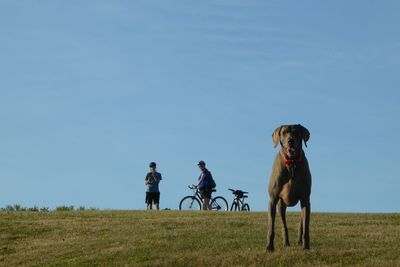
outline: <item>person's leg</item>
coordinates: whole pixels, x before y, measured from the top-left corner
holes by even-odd
[[[153,204],[156,205],[156,193],[154,192],[150,192],[150,202],[149,200],[150,206],[151,211],[153,208]]]
[[[150,210],[151,208],[151,200],[150,193],[148,192],[146,192],[146,197],[145,202],[147,205],[147,210]]]
[[[210,189],[212,188],[208,189],[207,194],[208,201],[208,205],[206,206],[208,206],[208,210],[209,210],[213,209],[211,207],[212,193],[212,189]]]
[[[203,199],[203,210],[210,210],[210,204],[209,206],[210,202],[210,198],[206,197]]]
[[[155,203],[154,201],[155,205],[156,210],[159,210],[159,205],[160,193],[158,192],[156,193],[155,194],[155,199],[154,197]]]
[[[151,192],[150,195],[150,209],[153,209],[153,204],[156,205],[156,194],[155,192]]]

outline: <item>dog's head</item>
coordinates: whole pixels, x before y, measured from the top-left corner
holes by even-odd
[[[282,147],[290,158],[296,158],[300,152],[300,148],[302,147],[302,139],[307,148],[307,141],[309,140],[310,134],[306,128],[299,124],[296,125],[283,125],[279,127],[273,132],[272,137],[273,142],[275,147],[280,143]]]

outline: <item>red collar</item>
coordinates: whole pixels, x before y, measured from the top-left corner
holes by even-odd
[[[303,151],[304,150],[300,149],[300,155],[298,159],[288,159],[286,155],[283,150],[283,148],[280,149],[280,154],[281,154],[284,160],[285,164],[286,165],[290,167],[291,166],[296,163],[301,163],[303,158]]]

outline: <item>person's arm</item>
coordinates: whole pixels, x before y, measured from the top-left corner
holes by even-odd
[[[162,176],[161,173],[158,173],[158,176],[156,173],[156,178],[157,178],[155,182],[156,184],[160,184],[158,183],[162,180]]]
[[[157,173],[152,173],[153,178],[153,182],[156,184],[158,184],[160,180],[159,181]]]
[[[148,175],[147,175],[145,179],[145,185],[147,185],[151,183]]]
[[[197,185],[194,186],[197,187],[203,182],[203,181],[206,177],[207,176],[203,173],[197,184]]]

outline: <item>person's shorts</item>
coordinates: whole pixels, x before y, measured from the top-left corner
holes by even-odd
[[[153,203],[155,204],[159,204],[160,194],[160,192],[146,192],[146,196],[145,203],[149,204]]]
[[[211,199],[212,190],[210,189],[204,188],[206,189],[199,189],[200,194],[203,199],[206,198]]]

